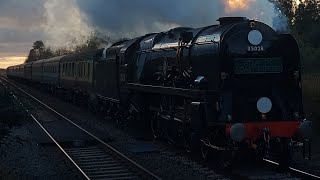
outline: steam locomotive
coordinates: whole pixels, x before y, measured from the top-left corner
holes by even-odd
[[[154,138],[166,138],[173,142],[182,142],[187,152],[201,152],[202,157],[207,158],[210,151],[221,152],[234,152],[245,147],[252,149],[262,157],[266,156],[271,152],[276,152],[281,161],[286,162],[290,157],[290,149],[301,139],[306,139],[310,138],[311,123],[305,119],[302,105],[301,72],[299,48],[295,40],[291,35],[278,33],[267,25],[260,22],[242,17],[225,17],[218,19],[219,24],[200,28],[178,27],[165,32],[148,34],[129,40],[120,41],[105,49],[99,49],[83,53],[73,54],[41,60],[30,63],[9,67],[7,71],[8,76],[39,83],[47,87],[53,92],[62,92],[65,96],[75,99],[85,99],[91,107],[102,109],[117,118],[133,122],[144,131],[150,130]]]

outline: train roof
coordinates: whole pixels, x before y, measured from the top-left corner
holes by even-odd
[[[100,49],[91,50],[79,53],[70,54],[66,55],[65,56],[61,58],[61,62],[72,62],[81,60],[78,58],[86,58],[88,60],[95,60],[97,58],[101,57],[103,52],[104,48],[100,48]]]
[[[39,59],[41,60],[33,61],[33,64],[38,64],[43,62],[45,60],[43,59]]]
[[[51,57],[53,58],[43,59],[44,64],[45,63],[50,62],[56,62],[61,60],[61,58],[62,58],[66,55],[60,55],[62,56]]]

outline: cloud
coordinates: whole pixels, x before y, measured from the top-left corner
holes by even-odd
[[[43,17],[42,12],[43,0],[26,0],[22,1],[18,0],[0,0],[0,57],[13,55],[27,54],[32,46],[32,42],[38,39],[43,38],[43,31],[39,27],[43,22]]]
[[[272,22],[274,14],[274,6],[267,0],[242,0],[241,3],[237,0],[203,0],[199,1],[195,0],[163,0],[159,1],[141,0],[128,1],[126,0],[93,0],[89,1],[85,0],[78,0],[77,2],[81,10],[87,15],[90,24],[95,26],[96,29],[102,30],[111,36],[118,37],[128,36],[132,37],[151,32],[155,32],[167,30],[175,26],[187,26],[196,27],[212,25],[217,23],[216,21],[219,17],[226,16],[245,16],[252,19],[258,19],[272,26]],[[235,8],[231,9],[231,4]]]
[[[0,70],[1,68],[4,69],[10,66],[14,65],[21,64],[25,61],[26,57],[22,56],[12,56],[8,57],[1,57],[0,60]]]
[[[0,0],[0,21],[3,23],[0,23],[0,27],[15,28],[28,29],[32,28],[37,27],[43,22],[43,0],[22,0],[24,1],[18,0]]]
[[[272,23],[275,14],[273,5],[267,0],[242,0],[240,4],[238,0],[164,0],[78,0],[0,0],[0,56],[28,53],[34,41],[41,40],[53,47],[62,47],[67,46],[71,47],[86,40],[91,31],[97,30],[112,38],[134,37],[153,32],[164,31],[179,26],[199,27],[217,24],[216,20],[222,16],[246,16],[246,17],[260,20],[272,26],[283,23]]]

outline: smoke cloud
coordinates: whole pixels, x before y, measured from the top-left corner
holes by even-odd
[[[203,0],[199,1],[193,0],[163,0],[159,1],[141,0],[130,1],[124,0],[93,0],[89,1],[85,0],[77,0],[78,5],[81,10],[85,14],[93,28],[103,32],[112,38],[130,37],[130,38],[148,33],[167,30],[174,27],[181,26],[198,27],[216,24],[216,20],[220,17],[225,16],[244,16],[250,19],[257,19],[275,28],[279,24],[274,24],[273,21],[276,15],[274,5],[267,0]]]
[[[45,22],[42,26],[45,34],[45,42],[54,48],[63,47],[67,47],[72,48],[77,45],[85,42],[90,35],[93,30],[87,21],[86,16],[82,13],[77,4],[75,0],[47,0],[44,4],[44,14]]]
[[[148,33],[164,31],[179,26],[197,27],[206,26],[219,23],[216,21],[219,17],[226,16],[244,16],[250,19],[256,19],[265,23],[277,30],[284,31],[287,29],[286,24],[286,18],[280,14],[268,0],[173,0],[81,0],[25,0],[21,1],[15,0],[0,0],[0,57],[15,55],[23,56],[27,54],[32,47],[32,43],[37,40],[43,40],[46,45],[54,48],[67,47],[72,49],[75,46],[86,41],[92,32],[97,31],[113,40],[126,37],[131,38]]]

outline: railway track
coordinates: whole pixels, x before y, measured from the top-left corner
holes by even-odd
[[[42,124],[40,120],[33,114],[20,102],[20,104],[26,111],[29,115],[38,125],[67,158],[78,170],[84,179],[161,179],[120,152],[107,143],[83,128],[44,103],[5,78],[1,78],[0,82],[4,87],[8,89],[4,82],[22,92],[46,109],[46,110],[55,115],[56,118],[64,120],[83,133],[78,135],[86,140],[78,140],[76,139],[70,143],[66,143],[60,140],[51,133],[49,128]],[[10,93],[13,97],[18,100],[18,96],[11,92]],[[69,128],[68,131],[74,131]]]
[[[293,167],[288,167],[287,170],[289,173],[297,177],[304,179],[320,179],[320,176],[315,175],[301,170],[297,169]],[[274,166],[272,167],[277,168],[279,167],[279,163],[276,162],[268,159],[263,159],[264,162],[268,164],[270,165],[268,166]]]
[[[97,143],[77,147],[65,146],[60,145],[31,113],[30,115],[43,129],[43,130],[48,132],[48,136],[52,137],[52,141],[54,141],[59,148],[81,173],[85,179],[161,179],[139,165],[113,148],[105,142],[84,129],[75,123],[41,101],[8,80],[1,77],[1,80],[16,88],[57,116],[67,121],[94,139]],[[320,179],[320,177],[291,167],[283,171],[277,170],[279,164],[267,159],[263,160],[269,168],[261,168],[257,167],[249,170],[245,169],[237,170],[230,172],[222,173],[233,179]],[[257,169],[258,174],[254,172]],[[78,142],[80,145],[82,142]]]

